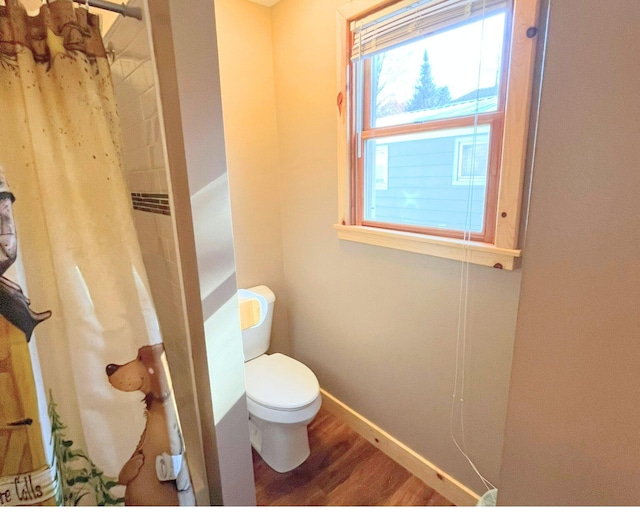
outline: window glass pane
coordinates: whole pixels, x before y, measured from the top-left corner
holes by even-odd
[[[483,230],[487,175],[490,125],[482,125],[371,139],[365,141],[364,168],[364,220],[421,227],[457,230],[477,233]]]
[[[371,101],[370,110],[372,127],[379,127],[470,115],[480,112],[491,112],[497,109],[498,92],[505,24],[505,12],[500,12],[484,19],[457,25],[371,56]]]

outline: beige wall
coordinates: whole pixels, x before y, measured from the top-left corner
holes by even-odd
[[[268,8],[243,0],[215,0],[219,46],[224,126],[232,210],[238,286],[244,288],[264,284],[270,287],[276,295],[277,305],[275,309],[270,351],[289,353],[287,293],[284,277],[279,195],[278,150],[270,12]]]
[[[267,11],[244,0],[216,0],[220,43],[222,85],[238,273],[243,259],[251,257],[250,248],[261,244],[262,235],[247,226],[256,215],[254,208],[271,209],[276,201],[281,211],[281,224],[271,212],[262,230],[282,230],[282,257],[286,285],[290,354],[312,367],[323,388],[479,493],[484,487],[451,442],[449,424],[455,369],[461,263],[338,240],[332,226],[337,221],[336,112],[336,9],[344,0],[282,0],[270,9],[276,104],[277,142],[271,133],[272,114],[268,105],[253,105],[252,95],[263,99],[272,87],[270,73],[261,60],[269,58],[270,46],[266,37]],[[486,477],[498,483],[498,478],[520,277],[519,273],[472,266],[469,273],[469,296],[465,408],[467,450]],[[266,163],[273,163],[276,167],[280,190],[272,188],[273,172],[265,181]],[[265,145],[278,144],[279,154],[273,158]],[[268,247],[275,265],[278,256],[276,247]]]
[[[637,196],[640,189],[640,107],[640,3],[636,0],[563,0],[551,2],[547,55],[529,225],[524,261],[505,443],[498,503],[504,505],[640,505],[640,409],[637,396],[640,389],[640,257],[640,208]]]

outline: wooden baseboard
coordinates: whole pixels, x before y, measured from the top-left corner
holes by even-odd
[[[346,423],[368,441],[377,447],[384,453],[443,496],[458,506],[475,506],[481,497],[417,453],[341,402],[326,391],[321,389],[323,401],[322,405],[326,410]]]

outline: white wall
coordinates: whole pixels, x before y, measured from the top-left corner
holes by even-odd
[[[638,405],[640,346],[640,258],[640,206],[638,201],[640,149],[639,93],[640,89],[640,3],[635,0],[552,0],[529,225],[522,271],[522,283],[498,504],[504,505],[615,506],[640,504],[640,409]]]
[[[336,96],[337,92],[336,9],[344,0],[282,0],[270,9],[277,123],[279,201],[288,315],[290,353],[308,365],[317,375],[323,388],[477,492],[485,489],[450,440],[449,424],[455,369],[461,263],[338,240],[332,226],[337,220]],[[472,266],[469,275],[465,412],[468,451],[486,477],[498,483],[520,276],[519,272]],[[246,27],[263,26],[263,11],[244,0],[216,1],[221,50],[223,107],[230,164],[234,159],[233,151],[252,152],[242,141],[259,139],[263,130],[255,124],[252,109],[229,108],[226,86],[243,88],[237,97],[263,96],[263,87],[271,87],[266,71],[254,76],[252,51],[266,58],[267,52],[248,45],[232,46],[230,42],[241,33],[239,12]],[[250,208],[274,204],[274,189],[263,187],[263,165],[242,154],[243,169],[229,164],[234,219],[251,218]],[[249,247],[250,232],[244,228],[235,230],[236,247]],[[226,82],[224,62],[235,61],[235,74],[245,76]],[[244,185],[233,190],[234,179]],[[230,132],[226,126],[242,127]]]

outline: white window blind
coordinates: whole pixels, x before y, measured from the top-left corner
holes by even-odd
[[[405,0],[374,13],[364,18],[351,22],[351,30],[354,36],[351,57],[354,60],[383,50],[387,50],[410,39],[434,32],[445,27],[499,10],[510,6],[511,0]]]

